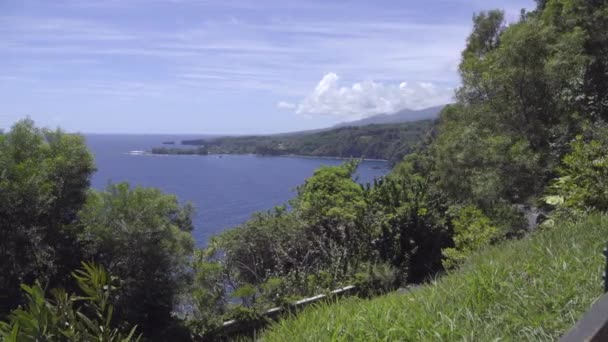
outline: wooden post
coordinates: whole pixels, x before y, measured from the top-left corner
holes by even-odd
[[[605,265],[603,278],[604,282],[604,293],[592,306],[570,331],[561,338],[559,342],[577,342],[582,341],[597,342],[608,341],[608,244],[603,250],[603,254],[605,258]]]
[[[608,294],[605,294],[601,297],[600,297],[568,333],[563,336],[559,341],[562,342],[599,342],[608,341]]]
[[[603,254],[606,260],[605,261],[605,268],[603,277],[604,283],[604,293],[608,293],[608,247],[605,247],[603,250]]]

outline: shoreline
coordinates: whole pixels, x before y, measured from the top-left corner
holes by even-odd
[[[291,157],[308,158],[323,159],[327,159],[346,160],[359,159],[363,161],[374,161],[389,162],[389,160],[383,159],[363,158],[351,157],[353,158],[341,157],[319,156],[315,156],[297,155],[293,154],[277,155],[264,155],[254,154],[252,155],[261,156],[267,156],[271,157],[275,156],[280,157]]]
[[[391,162],[386,159],[360,158],[355,157],[351,158],[343,157],[321,156],[298,155],[294,154],[268,155],[260,154],[243,154],[221,153],[210,153],[205,155],[195,154],[175,154],[169,153],[165,154],[157,153],[152,153],[149,151],[131,151],[124,153],[130,155],[145,155],[172,156],[236,156],[246,156],[269,157],[295,157],[299,158],[320,159],[347,160],[359,159],[363,161]]]

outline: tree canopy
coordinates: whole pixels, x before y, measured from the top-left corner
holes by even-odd
[[[254,214],[250,220],[211,239],[204,249],[195,249],[192,238],[192,207],[158,190],[115,184],[101,192],[88,189],[94,164],[81,136],[37,128],[30,119],[22,120],[0,136],[0,317],[0,335],[5,339],[132,339],[135,331],[148,340],[217,338],[221,319],[257,319],[261,310],[348,284],[357,284],[363,296],[435,278],[447,268],[457,268],[489,245],[526,234],[525,208],[539,206],[554,212],[543,227],[550,228],[552,218],[574,220],[590,212],[608,208],[606,147],[608,140],[608,2],[597,0],[537,0],[537,10],[522,13],[519,20],[508,25],[501,10],[477,13],[458,68],[463,82],[456,92],[456,103],[445,108],[436,124],[430,121],[397,126],[350,127],[304,135],[224,138],[208,142],[194,141],[189,143],[206,145],[199,152],[326,155],[391,158],[399,161],[389,175],[363,186],[352,180],[357,161],[319,169],[299,187],[293,200],[266,212]],[[85,262],[73,281],[71,273],[80,267]],[[59,326],[66,321],[71,329]]]

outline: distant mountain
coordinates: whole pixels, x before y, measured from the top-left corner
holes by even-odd
[[[364,126],[372,124],[383,124],[407,122],[438,118],[440,111],[446,106],[444,105],[417,110],[404,109],[392,114],[380,114],[356,121],[340,123],[332,127],[333,128],[359,126]]]

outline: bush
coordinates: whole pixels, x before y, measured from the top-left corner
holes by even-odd
[[[372,227],[374,251],[381,261],[389,264],[395,268],[399,283],[416,283],[423,282],[442,270],[442,249],[450,246],[449,227],[446,214],[447,208],[443,194],[437,188],[431,174],[432,164],[427,155],[411,155],[395,167],[390,175],[376,182],[366,193],[368,205],[364,223]]]
[[[456,213],[455,217],[452,221],[454,233],[453,239],[455,247],[443,249],[443,253],[445,257],[444,264],[445,268],[452,268],[460,264],[472,255],[487,246],[498,237],[498,232],[497,227],[493,226],[489,218],[484,215],[482,211],[474,206],[467,206],[455,209]]]
[[[370,297],[388,292],[394,289],[397,282],[397,272],[393,266],[384,263],[379,264],[368,264],[363,266],[364,271],[355,274],[353,283],[357,288],[359,295],[366,297]]]
[[[8,322],[0,322],[0,336],[4,342],[51,341],[92,341],[121,342],[138,341],[142,336],[135,337],[136,327],[123,330],[114,326],[112,300],[116,290],[117,279],[110,276],[103,267],[93,264],[82,263],[82,268],[72,274],[81,290],[82,295],[68,294],[62,289],[51,290],[52,298],[48,298],[39,282],[35,282],[34,286],[20,285],[26,295],[27,301],[24,307],[15,310],[10,314]]]
[[[564,157],[558,171],[559,178],[554,181],[549,190],[549,196],[544,198],[549,204],[554,205],[561,209],[574,212],[584,212],[592,210],[599,210],[604,211],[608,210],[608,127],[602,126],[601,128],[595,129],[589,137],[579,135],[571,145],[571,152]]]

